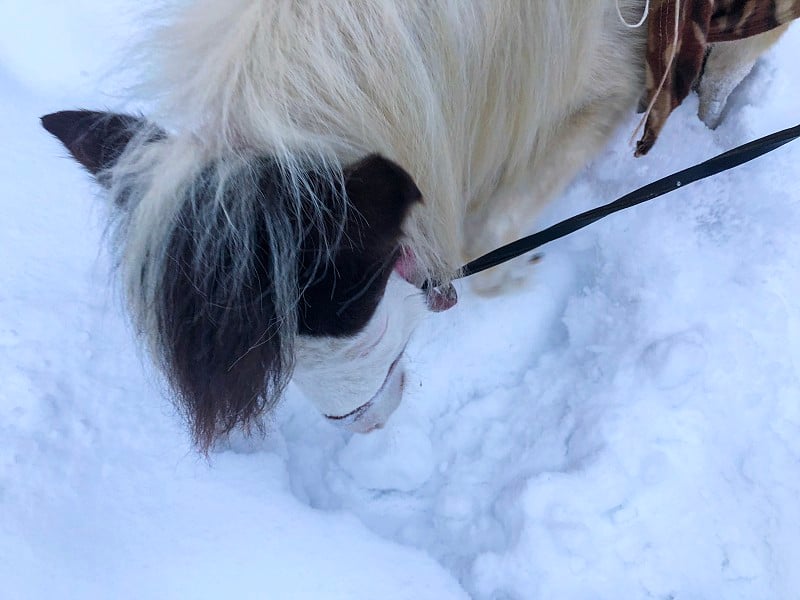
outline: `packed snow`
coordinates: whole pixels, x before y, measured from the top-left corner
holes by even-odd
[[[326,423],[293,388],[265,438],[236,436],[205,460],[196,454],[157,377],[136,346],[111,275],[102,202],[90,180],[39,126],[38,115],[69,107],[122,108],[123,89],[108,74],[132,26],[123,1],[84,0],[59,8],[49,0],[32,0],[14,7],[7,1],[0,24],[0,207],[0,595],[4,598],[160,598],[605,599],[799,598],[800,568],[800,141],[753,163],[621,214],[547,247],[519,287],[497,298],[481,298],[459,283],[459,306],[431,317],[407,350],[412,369],[403,403],[385,429],[364,436],[347,434]],[[650,156],[635,160],[627,141],[637,122],[633,113],[607,148],[530,229],[536,229],[619,196],[637,186],[798,121],[800,27],[793,28],[736,91],[721,127],[712,132],[698,120],[695,96],[675,112]]]

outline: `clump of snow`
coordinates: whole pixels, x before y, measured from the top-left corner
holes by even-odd
[[[434,470],[434,456],[432,443],[427,432],[412,426],[376,431],[374,435],[356,436],[339,452],[339,465],[362,487],[370,489],[395,490],[402,492],[411,492],[421,487],[431,476]],[[406,460],[398,461],[394,459],[398,456],[405,456]]]
[[[6,119],[0,153],[0,440],[0,574],[5,598],[164,598],[790,598],[800,589],[800,268],[799,145],[593,225],[590,229],[550,245],[517,291],[483,300],[461,285],[458,308],[432,316],[410,345],[406,399],[385,429],[365,437],[347,435],[327,424],[292,390],[266,440],[235,438],[207,462],[191,453],[182,426],[135,348],[118,299],[109,287],[109,260],[103,248],[103,212],[88,179],[38,125],[38,114],[65,108],[63,83],[82,86],[76,103],[97,96],[100,108],[107,103],[79,69],[96,69],[95,41],[124,24],[104,3],[88,0],[63,8],[37,1],[16,9],[0,38],[0,106]],[[712,133],[696,118],[697,100],[692,97],[674,114],[650,156],[635,161],[626,142],[636,121],[634,114],[607,149],[531,229],[608,201],[640,185],[776,129],[796,124],[800,30],[794,27],[730,100],[728,118]]]

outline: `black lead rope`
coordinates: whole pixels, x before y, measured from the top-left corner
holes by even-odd
[[[610,203],[569,218],[543,230],[510,243],[488,253],[464,265],[454,279],[464,278],[496,266],[572,233],[614,213],[656,198],[695,182],[734,168],[775,150],[783,145],[800,137],[800,124],[742,145],[699,164],[683,170],[646,185]],[[437,287],[434,282],[426,281],[422,289],[429,289]]]

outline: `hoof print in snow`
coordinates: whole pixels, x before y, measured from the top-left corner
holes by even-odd
[[[652,343],[645,348],[640,358],[640,364],[642,368],[657,388],[667,390],[676,388],[688,382],[703,370],[707,358],[706,351],[701,336],[695,332],[684,332],[667,337]]]

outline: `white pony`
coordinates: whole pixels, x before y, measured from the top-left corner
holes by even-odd
[[[463,262],[515,237],[542,206],[601,148],[620,118],[635,106],[643,89],[645,30],[625,27],[617,11],[634,23],[644,10],[644,0],[303,0],[197,0],[182,8],[152,41],[149,89],[159,108],[148,118],[84,111],[66,111],[43,117],[43,123],[108,190],[118,208],[120,264],[133,319],[174,390],[200,448],[207,450],[219,436],[237,426],[252,427],[278,400],[292,375],[327,418],[361,432],[381,426],[400,400],[403,388],[403,352],[410,336],[430,308],[440,311],[456,302],[452,295],[419,290],[428,277],[447,284]],[[502,276],[482,280],[484,290],[502,285]]]

